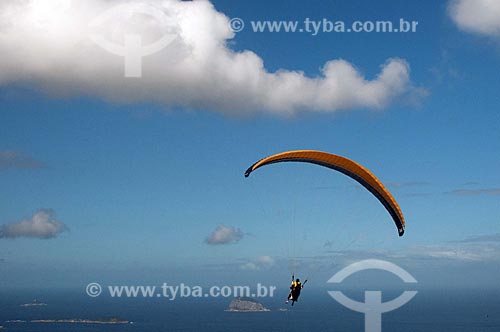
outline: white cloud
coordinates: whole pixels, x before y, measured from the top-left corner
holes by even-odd
[[[254,260],[245,263],[240,266],[241,269],[245,270],[258,271],[264,269],[268,269],[275,265],[275,261],[272,257],[268,256],[261,256]]]
[[[67,231],[68,227],[63,223],[56,220],[54,211],[49,209],[40,209],[30,218],[24,219],[18,222],[0,226],[0,238],[15,238],[22,237],[47,239],[55,237],[61,233]]]
[[[53,94],[76,95],[91,95],[118,102],[155,102],[163,105],[215,110],[236,115],[254,112],[269,112],[286,115],[299,111],[333,112],[337,110],[363,107],[381,109],[401,96],[410,97],[421,94],[422,90],[411,87],[409,66],[404,59],[388,59],[374,79],[367,79],[350,63],[344,60],[332,60],[323,65],[319,77],[309,78],[302,72],[283,69],[273,72],[266,71],[262,58],[251,51],[234,52],[227,45],[235,37],[229,26],[229,18],[219,12],[207,1],[154,0],[146,1],[90,0],[82,1],[60,0],[1,0],[0,7],[0,85],[19,83],[29,84]],[[153,43],[167,34],[174,40],[158,53],[143,58],[142,78],[124,78],[124,58],[110,53],[96,45],[88,36],[97,35],[115,44],[123,45],[125,36],[133,33],[141,36],[145,46]],[[97,27],[88,25],[109,8],[124,3],[129,5],[121,8],[120,13],[110,17]],[[137,13],[138,8],[159,17]]]
[[[382,249],[378,250],[356,250],[334,251],[327,250],[325,258],[331,257],[331,255],[335,255],[337,261],[362,259],[360,258],[371,256],[375,258],[403,260],[409,262],[416,262],[421,261],[426,262],[433,261],[444,262],[442,261],[467,263],[468,262],[481,262],[498,261],[500,256],[499,234],[494,234],[482,236],[471,237],[458,241],[450,242],[446,244],[426,245],[412,246],[395,251]]]
[[[471,236],[459,241],[453,241],[456,243],[473,243],[496,242],[500,242],[500,233],[495,233],[497,234],[489,234],[485,235]]]
[[[492,36],[500,36],[500,1],[496,0],[454,0],[450,2],[449,13],[452,18],[458,27],[466,31]]]
[[[212,233],[205,241],[206,243],[211,245],[228,244],[235,243],[239,241],[243,238],[244,234],[241,230],[230,226],[226,226],[222,224],[217,226],[217,227]]]
[[[473,244],[473,241],[456,241],[456,242],[443,245],[428,245],[409,248],[404,252],[405,257],[410,260],[421,259],[430,259],[450,261],[469,262],[475,262],[498,261],[500,250],[500,246],[494,243],[486,245],[482,243],[477,245]]]
[[[472,247],[468,248],[462,248],[454,246],[428,246],[418,248],[420,251],[420,255],[429,257],[437,259],[454,260],[463,261],[480,261],[486,258],[485,255],[487,253]]]

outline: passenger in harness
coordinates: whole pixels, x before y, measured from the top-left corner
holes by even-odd
[[[292,303],[292,307],[296,301],[297,302],[301,292],[301,290],[304,286],[304,284],[308,281],[306,280],[302,285],[299,278],[295,279],[295,275],[292,275],[292,282],[290,286],[290,292],[287,299],[285,303],[288,303],[291,299]]]

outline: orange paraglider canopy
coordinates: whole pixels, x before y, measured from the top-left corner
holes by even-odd
[[[260,160],[247,169],[244,176],[247,177],[255,170],[263,166],[275,163],[286,162],[303,162],[315,164],[329,168],[340,172],[354,179],[372,193],[385,207],[392,217],[398,229],[399,236],[403,236],[405,229],[405,223],[403,214],[397,202],[392,195],[384,186],[377,177],[366,168],[354,161],[341,156],[319,151],[309,150],[297,150],[279,153]]]

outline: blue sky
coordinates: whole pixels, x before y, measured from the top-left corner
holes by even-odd
[[[247,23],[247,29],[225,40],[223,51],[235,55],[250,50],[263,61],[265,72],[272,76],[277,71],[303,71],[302,79],[322,77],[321,69],[328,61],[342,59],[353,66],[366,81],[374,81],[390,59],[404,59],[410,69],[402,91],[380,102],[357,104],[356,98],[339,105],[334,101],[324,109],[314,103],[309,110],[307,97],[291,105],[300,88],[268,103],[255,101],[255,97],[272,98],[274,92],[260,91],[247,95],[244,81],[240,91],[228,88],[238,83],[210,76],[214,74],[203,66],[193,82],[184,84],[185,75],[157,79],[164,89],[146,76],[155,72],[147,69],[149,57],[144,58],[144,79],[121,78],[123,60],[98,49],[93,51],[105,58],[96,68],[106,68],[93,89],[92,79],[78,73],[92,70],[93,62],[66,61],[65,37],[57,35],[45,45],[32,45],[44,60],[76,65],[75,72],[40,70],[31,54],[22,52],[0,64],[0,182],[0,224],[8,225],[31,219],[41,209],[51,209],[50,217],[68,227],[47,240],[24,236],[0,239],[0,287],[82,286],[91,281],[138,283],[168,279],[201,283],[211,279],[232,283],[244,280],[287,281],[291,259],[302,261],[298,273],[307,274],[321,264],[321,276],[335,273],[335,266],[357,258],[380,257],[396,261],[425,281],[438,274],[442,283],[458,271],[465,274],[454,284],[465,287],[479,279],[494,287],[493,270],[498,272],[500,247],[500,174],[500,127],[498,70],[500,63],[498,28],[492,32],[453,15],[448,2],[432,2],[360,1],[275,1],[268,3],[217,1],[205,11],[230,18],[239,17]],[[276,165],[259,171],[246,180],[242,175],[247,167],[264,156],[291,149],[316,149],[347,156],[370,168],[388,187],[399,202],[407,221],[407,233],[399,239],[389,216],[376,199],[341,174],[310,165]],[[416,33],[321,33],[315,37],[304,33],[255,33],[248,28],[251,20],[303,20],[307,17],[319,20],[417,20],[419,25]],[[206,239],[222,224],[241,234],[233,244],[208,245]],[[251,56],[246,63],[231,63],[234,76],[246,81],[245,70],[254,71]],[[0,35],[8,36],[20,31],[0,26]],[[285,89],[285,81],[278,77],[270,88]],[[161,53],[150,58],[155,65],[162,62]],[[137,97],[134,93],[143,86],[146,92]],[[5,51],[10,44],[1,41],[0,50]],[[52,51],[60,41],[62,53]],[[328,99],[327,89],[317,96]]]

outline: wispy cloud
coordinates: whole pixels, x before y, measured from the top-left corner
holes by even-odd
[[[447,246],[437,245],[435,246],[422,246],[414,248],[412,253],[411,253],[410,257],[415,258],[420,258],[425,257],[439,259],[461,261],[480,261],[492,258],[492,254],[491,250],[486,250],[486,248],[473,247],[453,246],[449,245]]]
[[[411,260],[420,259],[429,259],[450,261],[473,262],[496,261],[500,260],[500,246],[496,244],[486,245],[484,243],[478,244],[474,244],[473,242],[457,241],[458,242],[441,245],[426,245],[409,248],[405,251],[406,258]]]
[[[464,73],[457,68],[453,61],[449,51],[445,48],[441,48],[439,60],[433,67],[429,69],[430,72],[434,77],[436,83],[441,85],[443,84],[447,84],[450,80],[455,82],[456,81],[464,80]]]
[[[416,192],[414,193],[407,193],[403,194],[403,196],[408,197],[428,197],[433,195],[433,194],[428,192],[424,192],[420,193]]]
[[[376,258],[393,260],[403,260],[409,262],[432,261],[466,262],[500,261],[500,234],[487,235],[471,237],[464,239],[443,244],[413,246],[395,251],[386,249],[373,249],[365,250],[361,249],[345,250],[335,251],[337,250],[326,250],[325,255],[334,255],[338,261],[341,260],[348,261],[370,256]]]
[[[455,241],[452,242],[454,243],[472,243],[491,242],[499,242],[500,244],[500,233],[496,233],[498,234],[481,235],[475,236],[471,236],[461,240]]]
[[[476,186],[480,184],[479,182],[469,181],[470,182],[466,182],[461,185],[463,186]]]
[[[389,182],[385,183],[386,186],[392,188],[390,187],[397,189],[408,187],[416,187],[427,186],[431,184],[429,182],[419,181],[410,181],[408,182]]]
[[[245,263],[240,266],[241,269],[245,270],[258,271],[264,269],[268,269],[274,266],[275,262],[275,260],[270,256],[261,256],[254,260]]]
[[[388,182],[384,184],[390,189],[398,190],[403,189],[409,189],[418,190],[418,188],[422,187],[426,187],[430,185],[430,182],[420,181],[410,181],[406,182]],[[407,197],[426,197],[432,195],[431,193],[427,192],[419,192],[413,191],[415,192],[407,192],[399,195],[401,195]]]
[[[0,226],[0,238],[17,238],[21,237],[47,239],[53,238],[66,231],[68,231],[68,227],[63,223],[55,219],[55,214],[53,210],[49,209],[39,209],[32,217],[24,219],[18,222],[13,223]]]
[[[470,32],[491,36],[500,37],[500,2],[495,0],[452,0],[449,4],[449,14],[457,26],[461,29]]]
[[[459,188],[445,193],[460,196],[470,196],[485,195],[496,196],[500,195],[500,188],[480,188],[474,189],[464,188]]]
[[[239,229],[221,224],[217,226],[217,228],[213,231],[211,235],[205,239],[205,243],[212,245],[217,245],[230,244],[235,243],[239,241],[244,237],[244,233]]]
[[[286,266],[289,262],[289,258],[278,257],[274,257],[266,255],[257,257],[249,258],[227,258],[221,261],[211,262],[204,264],[204,268],[205,267],[216,270],[227,269],[235,270],[258,271],[263,270],[267,270],[271,269],[276,266]]]
[[[230,28],[230,19],[219,11],[208,1],[144,1],[122,2],[122,6],[99,27],[88,25],[112,6],[121,2],[104,0],[72,1],[35,1],[1,0],[0,5],[0,24],[2,35],[0,42],[1,59],[0,64],[0,84],[27,83],[55,95],[91,95],[118,102],[156,102],[169,107],[181,106],[198,109],[210,109],[233,115],[266,112],[288,116],[295,113],[308,111],[327,112],[357,108],[383,109],[398,99],[410,100],[425,95],[425,91],[413,85],[410,78],[410,66],[404,59],[388,58],[380,67],[379,73],[373,78],[364,77],[363,73],[347,60],[337,59],[326,62],[318,75],[308,77],[301,71],[282,69],[272,72],[265,68],[263,58],[249,50],[235,51],[228,46],[235,35]],[[125,58],[109,53],[92,42],[88,35],[98,35],[119,50],[127,34],[139,35],[148,45],[167,35],[173,41],[157,53],[143,58],[141,79],[124,79]]]
[[[30,156],[18,151],[8,150],[0,150],[0,170],[13,169],[34,169],[43,168],[45,165],[41,162],[35,159]]]

